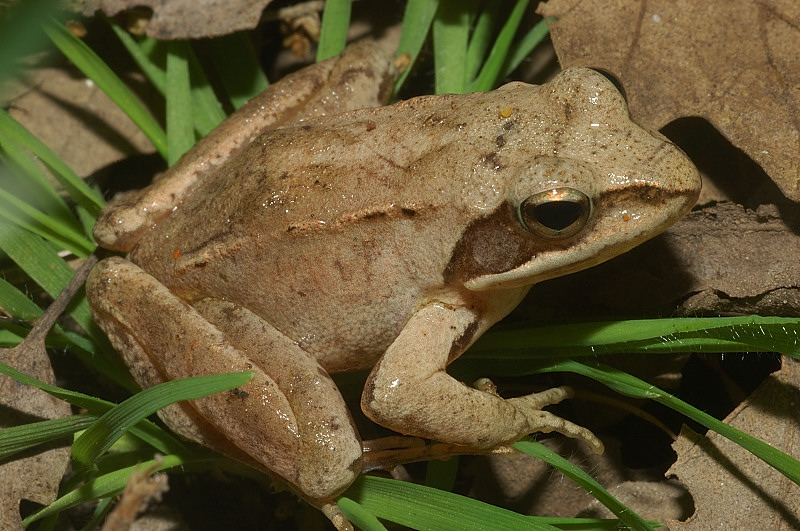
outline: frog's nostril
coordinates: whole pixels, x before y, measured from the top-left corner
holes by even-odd
[[[538,236],[549,239],[563,239],[574,235],[585,227],[591,212],[591,201],[584,193],[576,189],[564,187],[550,190],[531,195],[522,202],[519,209],[520,220],[527,230]]]

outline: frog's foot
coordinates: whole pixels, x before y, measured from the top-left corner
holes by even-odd
[[[445,443],[437,443],[427,444],[425,440],[417,437],[395,436],[363,441],[364,456],[363,461],[363,472],[391,469],[400,465],[414,462],[436,460],[446,460],[453,456],[460,455],[504,455],[513,453],[515,450],[509,446],[500,446],[492,448],[481,448]]]
[[[321,512],[327,517],[336,529],[338,531],[355,531],[351,523],[342,512],[338,505],[334,502],[329,502],[320,507]]]
[[[160,411],[159,415],[175,432],[284,480],[300,494],[316,504],[331,500],[348,486],[361,471],[361,442],[347,408],[334,383],[315,359],[261,318],[244,308],[217,299],[204,299],[188,304],[177,297],[153,277],[129,261],[116,257],[102,261],[92,272],[87,283],[91,309],[97,321],[123,356],[137,382],[145,388],[176,378],[234,371],[252,371],[253,379],[233,393],[222,393],[170,406]]]
[[[528,419],[530,433],[541,432],[546,433],[555,432],[560,433],[568,437],[582,440],[590,446],[593,452],[600,454],[604,452],[604,445],[590,430],[541,409],[544,407],[558,403],[565,399],[573,397],[574,393],[570,387],[562,386],[537,393],[515,398],[508,399],[507,402],[512,405]]]
[[[446,373],[447,364],[469,345],[469,341],[493,323],[493,319],[482,314],[479,308],[471,306],[455,306],[434,301],[417,311],[374,367],[365,385],[361,403],[364,413],[379,424],[400,433],[464,446],[490,449],[510,444],[536,431],[555,432],[585,440],[595,451],[602,451],[602,443],[589,431],[541,409],[569,397],[569,388],[558,388],[524,397],[507,400],[497,395],[490,382],[483,382],[480,389],[470,388]]]

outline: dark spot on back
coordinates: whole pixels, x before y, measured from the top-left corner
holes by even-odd
[[[429,116],[424,121],[425,125],[437,125],[443,122],[443,119],[437,115],[433,114]]]
[[[483,164],[496,170],[501,170],[503,166],[502,165],[498,156],[496,152],[491,152],[482,156],[481,160]]]

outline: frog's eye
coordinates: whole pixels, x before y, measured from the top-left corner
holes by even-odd
[[[591,213],[591,202],[588,196],[582,192],[572,188],[563,187],[549,190],[532,195],[527,198],[520,204],[519,211],[520,220],[526,229],[536,235],[548,239],[563,239],[574,235],[584,228]]]

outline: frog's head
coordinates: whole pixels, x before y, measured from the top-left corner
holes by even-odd
[[[523,163],[506,166],[505,194],[494,211],[473,221],[463,233],[454,251],[446,273],[451,279],[457,278],[472,290],[516,288],[585,269],[625,252],[660,233],[683,216],[694,204],[701,188],[697,170],[683,152],[658,133],[645,130],[630,120],[624,100],[614,86],[599,74],[587,69],[568,69],[548,84],[536,88],[550,98],[551,119],[559,122],[560,134],[554,135],[549,145],[543,144],[538,124],[521,124],[524,113],[520,113],[518,127],[529,131],[518,136],[517,146],[538,133],[536,152],[526,157],[514,156]]]

